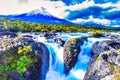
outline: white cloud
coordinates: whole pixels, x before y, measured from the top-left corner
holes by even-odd
[[[80,4],[71,5],[66,7],[66,9],[68,9],[72,11],[78,10],[85,9],[89,7],[96,6],[104,8],[115,7],[118,9],[120,9],[120,2],[114,4],[110,2],[103,4],[95,4],[93,0],[89,0],[91,1],[87,0],[82,3]]]
[[[66,10],[66,6],[62,1],[58,1],[56,2],[50,2],[51,4],[50,5],[46,6],[43,7],[45,7],[47,12],[48,12],[54,16],[61,18],[67,17],[66,16],[70,13],[65,11]],[[51,5],[51,8],[50,6]]]
[[[114,25],[111,27],[120,27],[120,25]]]
[[[0,0],[1,4],[0,2],[0,14],[6,15],[9,14],[18,14],[28,12],[32,10],[40,8],[40,4],[44,3],[42,2],[44,1],[39,1],[35,0],[35,1],[32,0],[30,1],[25,4],[21,4],[16,0]]]
[[[110,3],[100,4],[95,4],[95,6],[98,6],[104,8],[114,7],[113,4],[114,3],[108,2]]]
[[[107,12],[119,11],[120,11],[120,0],[119,2],[115,4],[111,4],[112,7],[115,7]]]
[[[116,8],[120,10],[120,1],[116,4]]]
[[[110,25],[111,21],[107,19],[105,19],[93,18],[92,14],[90,17],[89,15],[89,19],[85,19],[79,18],[75,20],[72,20],[73,23],[81,23],[92,22],[100,24],[107,25],[107,26]]]
[[[110,3],[100,4],[95,4],[93,0],[86,0],[82,3],[68,6],[63,2],[60,0],[56,1],[44,0],[26,0],[21,3],[19,0],[0,0],[1,4],[0,2],[0,15],[4,15],[15,14],[19,14],[29,12],[36,9],[41,9],[39,8],[43,7],[47,10],[45,11],[56,17],[61,18],[66,18],[70,13],[70,11],[80,10],[85,9],[89,7],[96,6],[102,7],[103,8],[114,7],[114,8],[108,11],[113,11],[120,10],[120,0],[119,2],[114,4],[109,2]],[[98,19],[93,20],[97,22],[98,22]],[[79,19],[76,20],[79,21],[81,20]],[[107,23],[106,19],[105,22],[106,23]],[[76,21],[72,21],[75,22],[76,22]],[[101,21],[103,21],[102,19]],[[69,11],[66,11],[67,10]]]
[[[1,4],[0,2],[0,15],[4,15],[15,14],[19,14],[29,12],[36,9],[41,9],[39,8],[44,7],[46,10],[48,12],[54,16],[61,18],[64,18],[67,14],[68,16],[69,12],[65,12],[66,8],[64,3],[61,1],[52,2],[48,0],[47,1],[43,0],[29,0],[28,2],[24,3],[20,4],[22,3],[19,3],[19,1],[15,0],[10,1],[12,0],[0,0]]]
[[[82,2],[84,3],[79,4],[71,5],[66,8],[70,10],[71,10],[71,11],[83,9],[87,8],[94,5],[94,1],[88,1],[90,2],[87,1]]]

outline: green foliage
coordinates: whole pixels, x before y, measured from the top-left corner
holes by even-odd
[[[29,32],[41,32],[54,31],[58,31],[73,32],[94,32],[94,30],[97,34],[98,32],[97,30],[104,32],[105,30],[105,32],[108,31],[120,31],[120,29],[112,27],[102,27],[88,26],[83,26],[72,24],[53,24],[39,23],[30,22],[19,20],[15,20],[15,21],[7,19],[3,19],[5,18],[1,19],[0,18],[0,23],[3,27],[3,30],[17,31],[26,32],[26,31]]]
[[[9,73],[13,71],[17,71],[21,76],[22,79],[22,74],[25,72],[28,67],[33,66],[34,63],[37,62],[37,59],[35,55],[36,55],[36,54],[32,52],[32,50],[30,46],[23,46],[25,47],[19,46],[19,47],[11,48],[8,50],[2,53],[1,53],[0,57],[1,56],[0,58],[2,59],[2,62],[0,62],[0,75],[1,75],[5,72],[9,72]]]
[[[103,76],[107,76],[107,72],[105,72],[104,71]]]
[[[71,40],[72,44],[75,44],[77,40],[77,38],[72,38]]]
[[[2,65],[1,63],[0,65],[0,72],[5,71],[11,70],[10,69],[10,67]]]
[[[98,30],[95,30],[91,32],[93,36],[98,36],[96,37],[102,36],[102,31]]]
[[[109,67],[111,71],[114,76],[114,79],[112,80],[120,80],[120,67],[113,63],[110,63],[109,61]]]
[[[101,59],[101,56],[99,56],[95,59],[98,61],[102,60]]]
[[[120,53],[120,49],[119,49],[116,51]]]
[[[114,80],[120,80],[120,68],[118,68],[114,73]]]

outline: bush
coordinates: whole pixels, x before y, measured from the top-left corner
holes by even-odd
[[[116,51],[120,53],[120,49],[119,49]]]
[[[118,68],[114,73],[114,80],[120,80],[120,68]]]
[[[94,30],[96,31],[92,31],[91,34],[96,37],[100,37],[103,36],[102,31],[98,30]]]
[[[34,63],[37,62],[37,59],[35,55],[36,55],[36,54],[32,52],[31,46],[23,46],[25,47],[20,46],[18,47],[10,48],[10,49],[5,51],[1,53],[0,57],[2,60],[0,63],[0,75],[3,76],[1,75],[5,76],[3,74],[7,72],[8,73],[6,78],[12,73],[13,72],[18,72],[19,76],[20,74],[20,79],[24,79],[23,78],[22,76],[25,71],[26,73],[26,69],[32,66],[33,66]],[[8,79],[6,79],[4,79],[6,80]]]

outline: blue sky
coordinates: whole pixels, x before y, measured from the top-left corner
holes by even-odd
[[[76,23],[80,23],[93,22],[98,24],[102,24],[107,26],[120,27],[120,0],[0,0],[0,14],[3,15],[16,14],[20,14],[32,11],[33,10],[39,9],[42,13],[43,8],[44,8],[44,12],[46,12],[56,17],[69,20],[70,21]]]

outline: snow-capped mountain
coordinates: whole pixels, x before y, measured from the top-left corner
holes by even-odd
[[[28,16],[33,15],[42,14],[48,16],[53,16],[44,9],[46,8],[40,8],[42,9],[37,9],[27,13]]]
[[[27,13],[13,15],[9,15],[5,16],[4,15],[0,15],[0,18],[8,18],[12,20],[23,20],[31,22],[34,22],[41,23],[41,22],[55,24],[74,24],[72,22],[62,19],[56,18],[58,17],[55,17],[44,10],[41,10],[37,9],[32,11],[31,11]]]
[[[13,15],[9,15],[5,16],[4,15],[0,15],[0,18],[5,17],[3,18],[8,18],[12,20],[23,20],[31,22],[43,23],[42,22],[50,24],[75,24],[85,26],[92,26],[101,27],[105,27],[105,25],[96,23],[91,21],[90,22],[86,22],[74,23],[64,19],[62,19],[55,17],[49,13],[47,12],[46,11],[43,7],[42,9],[38,9],[31,11],[27,13]]]

